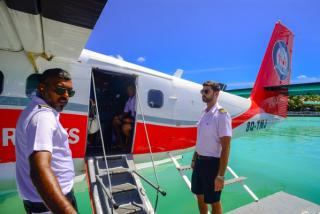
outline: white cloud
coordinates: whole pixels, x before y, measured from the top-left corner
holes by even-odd
[[[297,79],[306,79],[308,77],[305,75],[301,75],[297,76]]]
[[[140,57],[136,60],[141,63],[142,63],[146,61],[146,58],[144,57]]]
[[[320,81],[320,77],[310,77],[306,75],[300,75],[296,77],[297,78],[292,81],[294,83],[303,83],[314,82],[318,82]]]

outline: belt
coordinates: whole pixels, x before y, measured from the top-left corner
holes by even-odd
[[[24,207],[27,213],[29,214],[33,213],[37,213],[48,212],[49,210],[45,205],[43,202],[32,202],[28,200],[23,200]]]
[[[27,200],[23,200],[24,207],[26,211],[28,214],[35,213],[39,213],[51,211],[45,206],[46,205],[42,202],[34,202]],[[77,211],[77,206],[75,197],[74,196],[73,190],[70,191],[70,192],[65,195],[70,202]]]
[[[215,160],[220,159],[220,158],[209,156],[207,156],[197,155],[197,159],[200,160]]]

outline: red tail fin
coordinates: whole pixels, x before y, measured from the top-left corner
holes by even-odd
[[[293,39],[293,33],[283,25],[279,21],[275,26],[275,27],[273,32],[263,60],[255,83],[250,97],[253,102],[254,102],[267,113],[278,115],[286,118],[287,113],[288,101],[288,89],[284,85],[290,84],[291,68],[292,51]]]

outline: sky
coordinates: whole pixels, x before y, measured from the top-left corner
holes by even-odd
[[[176,70],[180,69],[184,71],[182,78],[200,83],[206,80],[212,80],[227,84],[227,89],[231,89],[252,87],[258,72],[275,24],[279,20],[295,34],[293,49],[291,83],[314,82],[320,82],[320,0],[314,0],[167,0],[108,0],[106,5],[86,45],[87,49],[108,55],[169,74],[174,74]]]

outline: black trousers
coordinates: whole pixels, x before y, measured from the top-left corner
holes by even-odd
[[[195,162],[195,166],[192,173],[191,188],[192,192],[197,195],[204,195],[204,202],[208,204],[211,204],[220,201],[221,195],[221,191],[214,191],[214,181],[217,175],[218,175],[220,159],[218,158],[212,157],[198,156]]]
[[[25,209],[27,214],[38,213],[46,212],[50,211],[45,205],[44,203],[40,202],[32,202],[28,200],[23,200],[24,206]],[[78,213],[76,198],[75,198],[73,190],[72,190],[67,194],[65,195],[70,202],[73,206]]]

